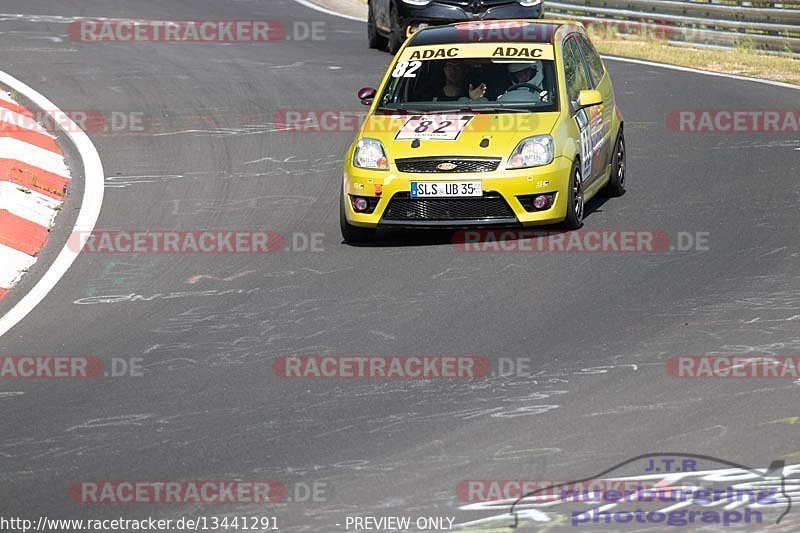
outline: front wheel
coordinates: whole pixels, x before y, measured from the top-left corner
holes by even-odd
[[[622,196],[626,190],[626,149],[624,135],[622,130],[620,130],[612,158],[611,169],[611,175],[608,183],[606,189],[607,194],[612,197]]]
[[[377,231],[375,228],[366,228],[354,226],[348,223],[345,212],[345,196],[342,192],[340,204],[340,229],[343,240],[349,243],[361,243],[370,242],[375,239]]]
[[[583,226],[584,208],[584,197],[581,172],[579,168],[579,162],[576,161],[573,167],[569,184],[567,208],[567,214],[563,224],[564,228],[568,230],[577,230]]]

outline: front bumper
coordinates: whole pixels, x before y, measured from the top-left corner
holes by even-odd
[[[361,227],[446,227],[459,228],[468,227],[519,226],[524,227],[554,224],[562,221],[566,218],[569,181],[572,169],[572,161],[564,157],[558,157],[548,166],[519,170],[502,170],[480,173],[400,173],[393,164],[388,172],[380,172],[361,169],[348,165],[343,176],[346,197],[345,212],[348,223]],[[483,216],[451,218],[446,220],[434,219],[406,218],[394,216],[390,219],[385,216],[392,200],[397,199],[407,202],[412,181],[481,181],[485,197],[494,201],[500,197],[510,209],[509,216],[488,217]],[[546,210],[533,212],[526,210],[519,198],[535,194],[552,194],[556,195],[552,206]],[[378,200],[373,212],[368,214],[354,212],[350,196],[358,196]],[[440,199],[431,199],[427,202],[436,202]]]
[[[418,7],[406,5],[400,0],[398,4],[398,16],[402,27],[413,26],[422,23],[433,25],[442,25],[456,22],[507,19],[536,19],[543,17],[543,4],[529,7],[522,6],[515,1],[484,8],[477,12],[460,6],[434,2],[426,6]]]

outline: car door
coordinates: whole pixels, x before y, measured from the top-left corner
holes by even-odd
[[[583,58],[580,46],[574,36],[570,36],[563,44],[562,49],[566,85],[571,114],[580,132],[579,142],[580,146],[581,168],[582,180],[586,183],[590,182],[598,177],[602,171],[603,165],[598,150],[598,146],[602,148],[600,140],[603,134],[602,115],[597,106],[577,110],[580,91],[593,89],[588,68]]]
[[[603,98],[603,104],[597,108],[601,111],[603,132],[602,137],[602,143],[599,151],[605,164],[610,165],[614,146],[616,139],[613,138],[613,114],[616,108],[615,98],[612,83],[599,54],[586,36],[576,35],[576,39],[581,49],[591,77],[592,88],[599,91]],[[601,172],[607,169],[603,168]]]

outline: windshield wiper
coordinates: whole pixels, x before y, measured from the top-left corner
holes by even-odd
[[[445,114],[453,114],[471,112],[471,110],[467,108],[457,109],[437,109],[439,108],[427,109],[401,108],[395,107],[384,107],[382,106],[375,109],[378,111],[414,115]]]
[[[478,107],[470,108],[470,111],[477,112],[485,111],[488,112],[499,112],[522,113],[528,113],[532,112],[530,108],[509,107],[497,106],[489,106],[485,107]]]
[[[531,108],[508,107],[500,106],[462,107],[458,108],[440,109],[436,108],[428,109],[417,109],[380,106],[375,110],[385,112],[400,112],[404,114],[419,114],[423,115],[430,114],[450,114],[487,112],[492,113],[502,112],[517,113],[527,113],[531,112]]]
[[[384,106],[380,106],[376,108],[376,111],[405,114],[427,114],[433,112],[430,110],[425,110],[409,108],[404,108]]]

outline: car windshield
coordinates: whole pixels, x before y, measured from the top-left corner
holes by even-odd
[[[442,59],[419,61],[401,61],[396,64],[391,78],[379,100],[379,109],[388,112],[399,110],[419,111],[462,110],[498,112],[517,112],[522,111],[541,112],[557,110],[556,80],[554,62],[549,60],[513,61],[469,58],[465,59]]]

